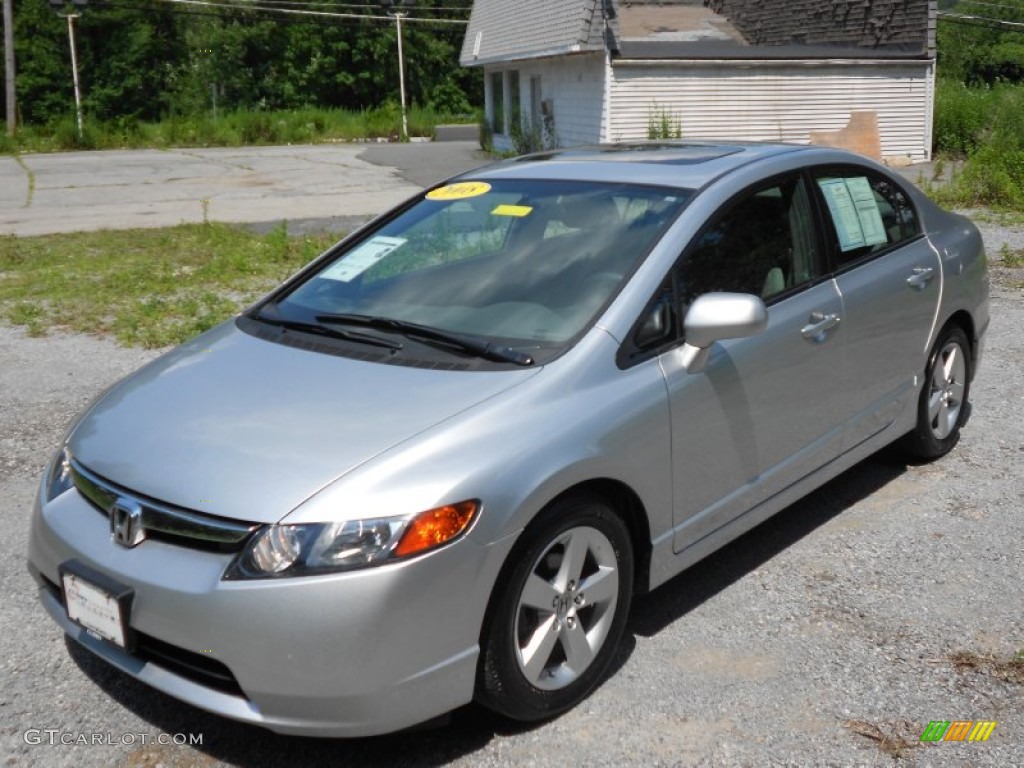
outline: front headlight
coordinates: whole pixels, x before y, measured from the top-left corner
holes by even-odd
[[[304,576],[363,568],[417,555],[451,542],[465,532],[481,507],[478,501],[470,500],[403,517],[375,518],[324,524],[271,525],[260,530],[250,539],[245,548],[225,571],[223,579],[230,580]]]
[[[70,462],[70,454],[65,445],[55,455],[48,468],[45,480],[45,500],[49,502],[70,489],[73,484]]]

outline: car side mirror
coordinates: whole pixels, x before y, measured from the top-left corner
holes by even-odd
[[[685,342],[681,350],[683,366],[690,373],[700,372],[704,369],[710,356],[710,349],[715,342],[727,339],[749,337],[760,333],[766,328],[768,317],[766,307],[760,298],[751,294],[712,292],[700,296],[691,305],[684,318],[684,328]]]

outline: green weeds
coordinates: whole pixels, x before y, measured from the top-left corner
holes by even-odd
[[[172,116],[158,122],[144,122],[122,117],[105,122],[87,118],[81,138],[72,117],[57,120],[44,126],[27,125],[20,128],[17,138],[0,140],[0,153],[126,148],[157,148],[191,146],[230,146],[313,143],[375,139],[399,140],[401,128],[401,113],[397,104],[387,103],[380,107],[359,111],[311,108],[279,111],[239,110],[222,114],[215,118],[210,114]],[[476,115],[453,115],[413,106],[408,112],[410,136],[432,136],[436,125],[445,122],[476,121]]]
[[[935,122],[935,149],[940,156],[965,157],[964,165],[948,184],[938,189],[936,195],[940,202],[951,206],[966,207],[983,205],[1018,211],[1024,210],[1024,85],[998,83],[993,86],[969,87],[957,82],[940,81],[937,88]]]
[[[226,319],[319,254],[337,238],[330,236],[288,238],[284,225],[262,236],[213,222],[147,230],[105,231],[20,238],[13,236],[0,237],[0,319],[25,327],[29,334],[42,335],[53,329],[114,336],[125,345],[156,347],[180,343]]]

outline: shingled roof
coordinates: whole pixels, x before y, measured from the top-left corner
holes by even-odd
[[[459,61],[466,66],[478,65],[501,61],[580,52],[585,50],[598,51],[604,50],[602,0],[485,0],[475,0]]]
[[[873,49],[900,46],[920,47],[926,42],[931,3],[926,0],[835,0],[828,2],[814,0],[707,0],[709,9],[730,21],[750,45],[771,46],[796,44],[850,46]]]
[[[580,52],[610,50],[615,58],[629,59],[772,58],[828,58],[832,57],[933,58],[936,0],[683,0],[475,0],[460,59],[467,66]]]

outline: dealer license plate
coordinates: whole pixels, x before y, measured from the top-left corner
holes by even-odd
[[[102,585],[95,583],[98,579],[90,579],[76,572],[83,567],[73,561],[60,568],[67,612],[70,619],[86,629],[89,633],[114,643],[123,648],[128,646],[128,614],[132,590],[112,582]]]

